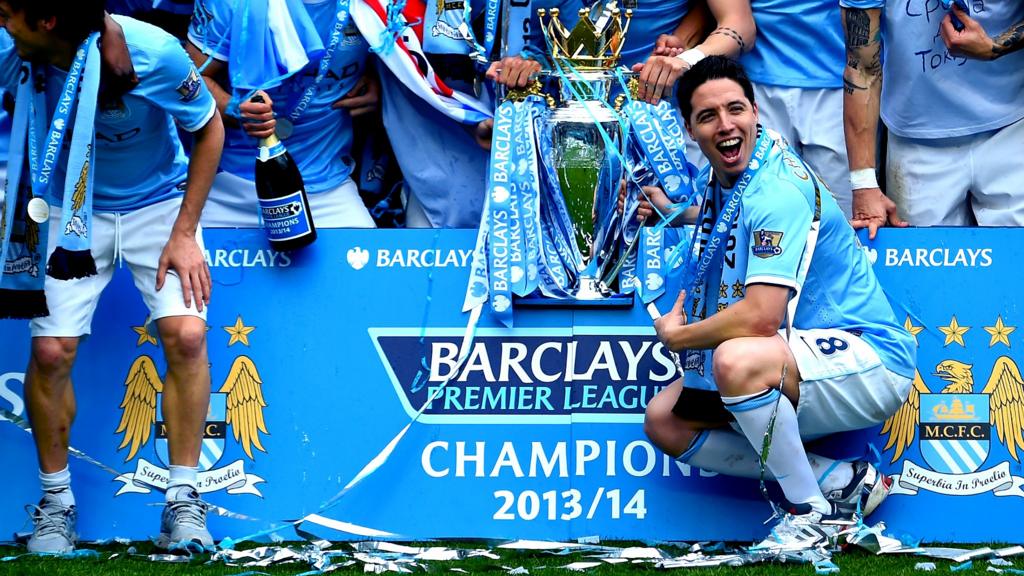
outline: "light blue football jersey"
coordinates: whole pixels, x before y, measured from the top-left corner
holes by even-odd
[[[970,135],[998,129],[1024,118],[1024,50],[1008,54],[992,62],[950,56],[939,33],[939,26],[946,13],[937,0],[841,0],[841,6],[866,9],[881,8],[883,15],[883,78],[881,98],[881,117],[892,132],[906,138],[935,139]],[[969,2],[971,15],[993,38],[1024,19],[1024,3],[1020,0],[993,0],[984,2]]]
[[[837,203],[820,180],[821,198],[820,232],[792,325],[797,329],[835,328],[858,334],[874,349],[889,370],[909,378],[915,376],[916,346],[912,337],[898,322],[865,253]],[[745,296],[746,289],[753,284],[770,284],[796,289],[798,285],[798,269],[802,260],[815,207],[815,185],[803,162],[791,151],[770,155],[753,182],[741,197],[740,210],[728,240],[717,296],[712,293],[710,302],[717,300],[719,310]],[[713,196],[719,204],[732,190],[716,190]],[[699,181],[706,181],[709,168],[705,168]],[[716,215],[705,213],[704,222]]]
[[[331,108],[332,104],[351,91],[364,72],[369,47],[350,18],[335,52],[327,75],[320,85],[307,109],[295,124],[293,134],[283,141],[297,164],[302,175],[307,192],[316,193],[336,189],[350,176],[353,164],[350,154],[352,143],[352,120],[347,110]],[[231,51],[230,36],[234,0],[197,0],[188,36],[191,42],[220,61],[227,62]],[[258,142],[241,129],[227,127],[221,169],[253,181]],[[316,60],[277,87],[266,91],[272,100],[275,113],[278,117],[287,117],[309,86],[313,84],[320,64]],[[326,47],[329,43],[331,33],[336,23],[337,3],[333,0],[307,1],[303,3]]]
[[[845,49],[839,5],[835,0],[752,0],[751,6],[757,30],[756,42],[751,50],[740,58],[751,80],[759,84],[803,88],[842,88],[845,63]]]
[[[177,39],[156,27],[124,16],[115,16],[117,22],[122,26],[139,85],[116,102],[101,103],[95,126],[96,133],[94,210],[102,212],[129,212],[182,194],[187,175],[188,161],[177,134],[175,122],[184,130],[192,132],[204,127],[216,111],[215,101]],[[7,40],[0,47],[0,76],[5,80],[5,89],[16,90],[21,64],[7,34],[2,33]],[[47,110],[51,117],[67,74],[51,66],[46,69]],[[68,153],[69,136],[54,175],[54,182],[63,183]],[[50,201],[60,205],[63,186],[52,186]]]

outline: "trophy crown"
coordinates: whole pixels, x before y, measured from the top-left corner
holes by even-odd
[[[569,65],[578,70],[588,71],[613,69],[617,66],[632,16],[632,8],[627,8],[624,13],[618,8],[617,0],[610,0],[602,9],[596,21],[592,19],[590,8],[580,8],[578,23],[569,31],[561,22],[559,9],[553,8],[547,11],[538,10],[540,24],[551,51],[551,57],[561,66]]]

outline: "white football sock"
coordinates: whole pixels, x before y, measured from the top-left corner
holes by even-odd
[[[824,514],[831,514],[832,507],[824,497],[809,463],[799,432],[797,417],[793,405],[774,388],[756,394],[722,398],[728,410],[733,414],[743,433],[756,451],[760,455],[772,415],[778,407],[767,460],[767,468],[772,472],[788,500],[795,504],[809,504],[814,510]]]

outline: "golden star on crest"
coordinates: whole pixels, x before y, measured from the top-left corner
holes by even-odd
[[[1001,315],[997,317],[997,323],[993,326],[987,326],[983,327],[986,332],[990,334],[990,347],[994,346],[997,342],[1000,342],[1010,348],[1010,343],[1008,337],[1011,333],[1015,331],[1017,327],[1008,326],[1004,325]]]
[[[915,343],[919,344],[917,336],[920,332],[924,330],[924,326],[915,326],[912,322],[911,317],[908,315],[904,323],[904,328],[915,338]]]
[[[950,324],[947,326],[939,326],[938,328],[945,336],[945,341],[944,346],[947,346],[954,342],[966,347],[963,336],[971,327],[960,326],[957,321],[955,314],[951,320]]]
[[[249,343],[248,335],[257,328],[254,326],[246,326],[243,321],[239,314],[233,326],[226,326],[222,328],[230,335],[230,339],[228,343],[229,347],[239,342],[248,347]]]
[[[141,347],[143,344],[148,343],[157,346],[159,341],[148,331],[146,321],[140,326],[133,326],[132,329],[138,336],[137,343],[137,347]]]

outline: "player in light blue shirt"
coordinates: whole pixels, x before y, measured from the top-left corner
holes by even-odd
[[[892,482],[867,462],[839,463],[804,452],[803,439],[876,425],[892,415],[906,400],[915,371],[916,347],[912,337],[899,325],[847,220],[812,170],[777,134],[760,126],[752,85],[739,64],[722,57],[709,57],[696,64],[684,77],[678,96],[688,130],[710,162],[703,175],[711,177],[701,211],[699,264],[704,263],[705,282],[681,295],[671,311],[654,322],[659,339],[672,351],[712,350],[709,372],[718,393],[679,380],[657,395],[647,407],[645,430],[655,444],[680,460],[704,469],[735,476],[776,478],[791,507],[758,547],[771,550],[809,548],[834,536],[840,528],[828,521],[872,512],[887,494]],[[766,435],[771,439],[764,471],[760,455]],[[723,426],[731,419],[737,432]]]
[[[206,347],[205,305],[209,302],[211,279],[204,261],[199,217],[219,160],[224,131],[214,101],[178,41],[157,28],[125,17],[117,17],[139,81],[134,89],[120,97],[100,94],[95,121],[95,150],[91,160],[95,187],[92,212],[87,214],[89,248],[96,270],[94,274],[62,281],[47,275],[44,288],[49,315],[31,320],[31,357],[26,374],[26,402],[39,457],[43,496],[38,506],[30,508],[35,530],[27,545],[32,552],[64,553],[74,549],[76,509],[67,465],[68,435],[75,411],[70,375],[81,337],[90,334],[92,315],[103,290],[112,277],[117,259],[127,263],[159,332],[168,364],[162,394],[169,448],[167,499],[161,523],[161,545],[170,546],[185,543],[213,546],[205,521],[206,506],[197,493],[197,470],[203,427],[209,401],[209,370]],[[103,0],[81,0],[74,2],[4,0],[0,2],[0,21],[7,30],[0,34],[0,79],[5,90],[17,90],[21,82],[33,81],[47,107],[41,114],[49,124],[82,40],[105,25]],[[75,145],[63,148],[51,179],[48,250],[53,251],[61,231],[61,207],[65,171]],[[186,159],[174,124],[195,134],[194,157]],[[153,382],[139,380],[137,391],[154,399]],[[79,92],[77,110],[90,95]],[[136,421],[129,424],[150,427],[152,422]],[[29,138],[21,132],[11,138]]]
[[[289,116],[315,81],[320,61],[311,62],[300,72],[262,93],[266,103],[242,102],[239,106],[242,119],[232,118],[228,105],[231,95],[231,53],[246,48],[232,45],[231,31],[237,3],[232,0],[197,0],[186,47],[217,100],[222,112],[228,111],[227,131],[220,172],[214,184],[203,219],[204,225],[214,227],[254,227],[260,225],[254,178],[258,139],[277,133],[299,167],[308,194],[313,218],[317,227],[374,227],[351,179],[352,114],[365,111],[375,104],[377,90],[375,78],[370,86],[366,77],[367,44],[349,17],[342,25],[342,33],[324,79],[315,89],[309,105],[298,119],[286,122],[281,119]],[[326,48],[337,23],[338,5],[335,0],[305,0],[302,4]],[[253,61],[250,66],[260,66],[260,62]]]
[[[844,50],[839,7],[835,0],[752,0],[751,6],[757,29],[757,41],[751,51],[743,55],[740,60],[753,83],[762,121],[780,133],[823,179],[847,216],[851,216],[852,202],[842,117]]]
[[[886,224],[1024,226],[1024,194],[1019,183],[1024,179],[1024,163],[1005,161],[1024,154],[1024,33],[1024,3],[1017,0],[995,0],[983,2],[954,2],[951,10],[942,9],[943,2],[918,0],[841,0],[847,47],[845,126],[853,186],[855,223],[871,227],[872,238],[877,227]],[[889,131],[885,180],[887,197],[883,195],[875,175],[879,111]]]

